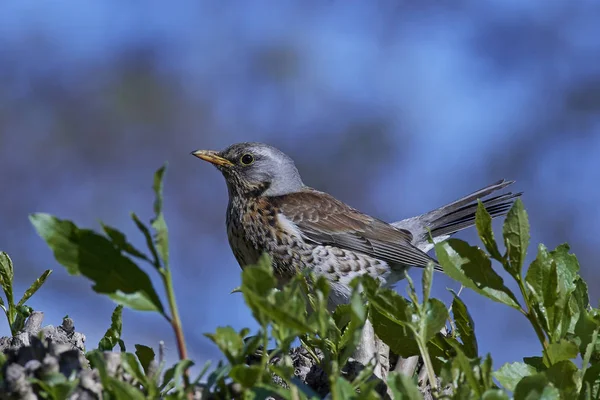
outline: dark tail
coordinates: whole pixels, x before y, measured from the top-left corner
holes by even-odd
[[[478,199],[481,199],[484,206],[492,218],[505,215],[512,206],[516,198],[520,196],[523,192],[515,193],[511,192],[486,199],[485,197],[514,183],[514,181],[501,180],[497,182],[463,197],[449,204],[419,216],[393,223],[395,227],[406,229],[412,232],[414,239],[412,243],[420,247],[430,248],[427,244],[430,230],[433,237],[442,240],[459,231],[474,225]]]
[[[520,196],[523,192],[515,193],[511,192],[486,199],[483,198],[494,192],[502,189],[514,183],[514,181],[499,180],[498,182],[479,190],[441,208],[432,212],[432,219],[428,221],[428,227],[434,237],[440,236],[449,235],[474,225],[475,221],[475,215],[477,208],[477,200],[481,199],[484,206],[492,218],[505,215],[512,206],[516,198]]]

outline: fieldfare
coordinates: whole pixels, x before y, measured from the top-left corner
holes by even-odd
[[[444,240],[456,232],[474,224],[477,200],[482,198],[483,204],[492,217],[504,216],[520,193],[508,193],[485,199],[491,193],[504,188],[514,182],[501,180],[442,207],[419,216],[392,223],[388,223],[360,212],[328,194],[309,187],[304,184],[292,159],[278,149],[262,143],[237,143],[222,151],[198,150],[191,154],[213,164],[224,175],[229,193],[229,201],[226,217],[228,239],[234,255],[241,267],[255,263],[264,252],[270,255],[275,273],[281,286],[299,271],[308,268],[318,275],[324,275],[330,282],[332,287],[329,302],[331,308],[348,301],[350,294],[349,282],[357,275],[369,274],[388,287],[404,277],[405,270],[412,266],[423,267],[435,260],[426,253],[434,247],[429,240],[430,233],[435,243]]]

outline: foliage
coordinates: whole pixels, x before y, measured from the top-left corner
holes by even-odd
[[[350,374],[348,363],[361,338],[362,329],[368,319],[379,337],[400,357],[421,356],[433,396],[451,399],[595,399],[600,398],[600,309],[590,307],[586,282],[580,277],[578,261],[565,244],[551,251],[540,244],[535,259],[525,271],[524,266],[530,239],[528,218],[521,201],[517,200],[505,219],[502,237],[503,253],[493,234],[490,216],[480,202],[476,216],[476,227],[484,249],[453,239],[435,245],[436,256],[445,273],[465,287],[484,297],[512,308],[521,313],[539,339],[540,350],[533,349],[522,360],[507,364],[494,371],[491,356],[480,354],[473,320],[464,301],[454,292],[451,307],[430,296],[433,278],[433,263],[423,270],[422,292],[418,294],[411,279],[407,276],[408,294],[406,298],[369,277],[354,279],[349,304],[342,305],[330,314],[326,302],[332,288],[324,278],[307,272],[300,273],[279,289],[268,257],[242,270],[240,292],[258,324],[256,332],[224,326],[206,335],[222,351],[224,360],[209,372],[209,365],[191,382],[185,372],[192,363],[184,357],[168,370],[149,347],[137,345],[135,353],[128,353],[121,338],[122,307],[160,313],[172,324],[181,348],[185,349],[175,303],[168,260],[168,234],[162,210],[162,169],[155,174],[155,215],[151,223],[154,234],[133,214],[134,221],[146,239],[150,256],[133,247],[118,229],[102,225],[104,235],[46,214],[36,214],[31,217],[34,226],[52,249],[56,258],[72,274],[85,276],[93,282],[95,291],[109,296],[119,304],[112,317],[111,325],[95,350],[87,353],[91,366],[98,369],[107,399],[184,398],[194,390],[200,390],[203,398],[224,398],[262,399],[271,396],[283,399],[379,399],[387,392],[397,399],[420,399],[424,383],[391,371],[384,386],[373,376],[374,366],[370,364]],[[327,377],[326,391],[308,385],[297,378],[290,351],[299,341]],[[101,351],[111,351],[117,344],[120,348],[122,366],[130,380],[117,379],[109,373]],[[146,261],[162,276],[169,304],[169,314],[146,274],[138,265],[138,261]],[[67,391],[72,382],[56,379],[39,381],[51,392]],[[513,293],[493,268],[492,263],[499,265],[517,285],[520,293]],[[8,271],[8,257],[1,258],[3,271]],[[10,281],[2,271],[2,283]]]
[[[12,335],[16,335],[22,328],[27,318],[33,310],[25,304],[41,287],[52,272],[52,270],[45,270],[40,277],[33,282],[16,304],[14,302],[13,286],[14,270],[12,261],[6,252],[0,252],[0,285],[6,297],[6,304],[0,295],[0,305],[6,316]]]
[[[180,389],[182,393],[189,393],[191,389],[187,370],[193,363],[187,359],[187,352],[182,328],[177,307],[169,262],[168,230],[162,209],[163,205],[163,180],[166,169],[166,164],[155,172],[153,186],[155,197],[153,209],[154,215],[150,222],[150,229],[135,213],[131,214],[132,220],[145,239],[149,255],[139,250],[128,241],[125,234],[113,227],[102,224],[103,234],[87,229],[80,228],[72,221],[60,219],[52,215],[41,213],[31,214],[30,220],[40,236],[44,239],[52,250],[57,261],[63,265],[70,274],[84,276],[93,282],[92,288],[95,292],[107,295],[120,305],[114,311],[109,329],[99,343],[97,351],[111,351],[117,343],[123,355],[121,362],[123,366],[147,395],[151,397],[175,388]],[[176,365],[166,371],[162,383],[159,384],[158,373],[151,377],[147,374],[150,363],[154,361],[154,351],[146,346],[136,345],[136,355],[125,352],[125,345],[120,337],[122,325],[121,319],[123,307],[141,311],[157,312],[171,324],[176,338],[180,360]],[[138,265],[138,261],[145,261],[159,274],[166,294],[169,312],[168,313],[148,274]],[[113,388],[114,393],[122,392],[125,396],[135,396],[114,377],[101,375],[105,389]],[[90,363],[102,372],[103,359],[90,353]],[[175,383],[182,376],[185,388]]]

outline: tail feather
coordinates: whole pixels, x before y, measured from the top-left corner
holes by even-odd
[[[433,248],[429,241],[429,231],[436,242],[444,240],[454,233],[474,225],[477,206],[477,200],[481,199],[484,206],[492,218],[505,215],[511,207],[517,197],[523,193],[507,193],[486,199],[484,198],[494,192],[505,188],[515,182],[511,181],[501,180],[474,192],[446,205],[419,216],[392,223],[396,227],[408,230],[413,234],[413,244],[425,252]]]
[[[477,208],[476,197],[472,203],[452,211],[449,208],[447,214],[443,214],[438,218],[430,222],[428,227],[434,237],[451,234],[472,226],[475,222],[475,216]],[[512,194],[511,192],[482,201],[485,208],[492,218],[505,215],[512,206],[514,200],[522,194],[521,192]]]
[[[459,199],[440,208],[440,209],[453,208],[459,208],[468,204],[476,200],[476,199],[485,197],[494,192],[502,189],[514,183],[516,181],[507,181],[503,179],[490,185],[478,190]]]

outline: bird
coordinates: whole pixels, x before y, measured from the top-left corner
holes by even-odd
[[[432,261],[437,269],[441,269],[436,260],[427,254],[436,243],[445,240],[455,233],[474,225],[478,198],[493,218],[506,214],[520,193],[507,193],[489,197],[492,193],[510,186],[514,181],[500,180],[446,205],[418,216],[390,223],[364,213],[348,205],[329,194],[305,185],[293,160],[279,149],[264,143],[244,142],[233,144],[222,151],[208,150],[195,150],[191,154],[214,165],[225,178],[229,199],[226,214],[226,226],[228,239],[232,252],[242,269],[258,262],[264,252],[269,255],[279,287],[283,286],[299,272],[308,269],[316,275],[326,277],[331,287],[328,303],[329,310],[348,302],[352,291],[350,283],[356,276],[367,274],[376,279],[384,286],[391,287],[404,278],[409,267],[425,267]]]

